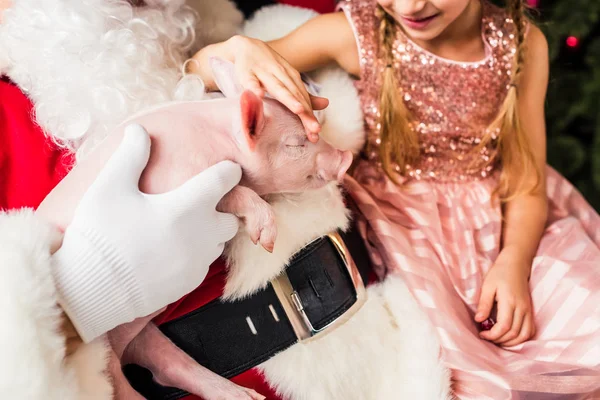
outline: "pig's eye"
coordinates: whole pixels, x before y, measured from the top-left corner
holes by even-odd
[[[306,144],[307,138],[305,135],[290,135],[285,138],[284,142],[287,147],[302,147]]]
[[[306,149],[306,146],[302,145],[286,145],[286,152],[290,157],[294,158],[298,158],[302,157],[305,153]]]
[[[305,153],[306,149],[306,140],[307,140],[305,136],[302,137],[298,136],[294,136],[286,139],[285,142],[285,149],[288,154],[293,157],[301,157]]]

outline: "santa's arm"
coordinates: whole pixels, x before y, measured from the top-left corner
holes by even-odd
[[[68,400],[73,399],[111,399],[111,385],[104,373],[106,365],[106,345],[100,340],[74,347],[67,358],[67,343],[73,344],[66,339],[77,337],[73,330],[66,329],[64,314],[57,304],[56,290],[51,271],[51,252],[60,240],[60,235],[47,224],[34,215],[32,210],[20,210],[7,213],[0,213],[0,310],[2,322],[0,332],[0,398]]]

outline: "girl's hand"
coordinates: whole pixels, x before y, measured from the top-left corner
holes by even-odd
[[[475,318],[476,322],[482,322],[488,318],[496,300],[498,312],[496,323],[491,330],[480,332],[480,337],[505,347],[515,346],[528,340],[534,336],[536,331],[533,316],[533,312],[528,279],[532,262],[511,249],[505,248],[500,253],[494,265],[486,275],[482,288],[479,305]]]
[[[328,100],[324,98],[310,95],[306,89],[298,71],[291,67],[289,63],[267,44],[262,41],[241,36],[235,36],[225,42],[207,46],[194,55],[191,61],[187,65],[187,71],[200,75],[208,90],[216,90],[213,77],[209,66],[209,59],[213,56],[221,57],[234,63],[237,77],[244,88],[252,91],[262,99],[267,92],[299,116],[306,130],[309,140],[317,142],[320,126],[312,110],[320,110],[326,108],[328,104]]]

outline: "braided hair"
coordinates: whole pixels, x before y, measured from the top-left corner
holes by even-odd
[[[482,146],[486,146],[496,136],[498,140],[496,158],[500,158],[502,169],[499,184],[495,192],[505,202],[523,194],[529,193],[538,189],[541,182],[542,173],[536,163],[532,149],[526,133],[521,126],[519,108],[519,91],[526,52],[525,41],[526,27],[528,22],[525,12],[526,7],[525,0],[507,0],[508,11],[514,25],[515,52],[511,79],[506,97],[496,118],[489,127],[485,136],[477,150]],[[533,183],[527,180],[533,171],[536,177]]]
[[[506,0],[509,14],[513,22],[516,51],[507,95],[495,120],[490,124],[481,142],[473,152],[477,152],[497,139],[496,154],[489,162],[495,162],[499,156],[503,166],[499,184],[496,191],[505,202],[521,194],[533,191],[539,186],[541,174],[537,165],[527,137],[520,124],[518,105],[518,94],[525,56],[525,38],[527,18],[525,12],[525,0]],[[385,68],[382,75],[379,110],[380,114],[379,125],[381,142],[379,148],[382,168],[392,181],[398,183],[397,172],[404,173],[407,166],[417,160],[420,155],[419,139],[416,131],[410,127],[410,115],[398,89],[397,68],[393,55],[393,47],[395,38],[396,21],[378,5],[377,14],[381,20],[379,30],[380,51],[385,64]],[[535,184],[527,186],[524,179],[534,170],[536,177]],[[401,170],[395,170],[396,164]]]
[[[380,47],[385,64],[385,68],[382,77],[382,82],[380,94],[380,133],[381,143],[379,148],[382,167],[391,180],[397,183],[397,172],[405,172],[406,166],[418,159],[420,150],[419,145],[418,135],[409,125],[409,113],[400,95],[393,54],[393,46],[395,38],[395,20],[378,5],[377,13],[381,20],[379,31]],[[400,171],[396,171],[395,165],[400,167]]]

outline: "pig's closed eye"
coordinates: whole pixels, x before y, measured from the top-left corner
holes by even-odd
[[[285,149],[286,153],[292,157],[301,157],[305,153],[306,149],[306,136],[292,136],[285,139],[284,145],[285,143]]]
[[[296,158],[303,156],[306,150],[306,146],[304,145],[286,145],[286,154],[287,152],[289,156]]]

